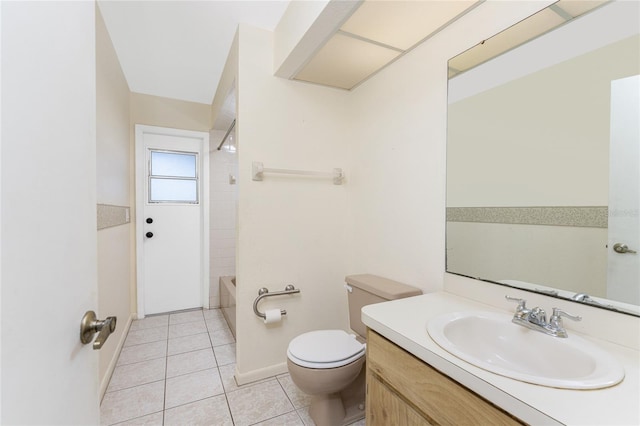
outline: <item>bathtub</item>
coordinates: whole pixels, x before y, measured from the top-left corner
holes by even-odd
[[[236,280],[235,276],[221,276],[219,280],[220,307],[229,327],[235,338],[236,334]]]

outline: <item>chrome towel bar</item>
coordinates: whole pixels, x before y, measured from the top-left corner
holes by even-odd
[[[298,293],[300,292],[300,289],[296,289],[293,285],[287,285],[283,291],[279,291],[271,293],[269,291],[266,287],[260,288],[258,291],[258,296],[255,300],[253,304],[253,308],[255,315],[263,319],[266,319],[266,315],[258,310],[258,304],[261,299],[268,297],[282,295]],[[281,309],[281,314],[286,316],[286,310]]]

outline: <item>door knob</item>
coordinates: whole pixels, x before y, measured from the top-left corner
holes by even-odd
[[[617,253],[621,254],[630,253],[634,254],[636,251],[629,249],[627,245],[625,244],[619,243],[615,243],[613,247],[613,250]]]
[[[91,342],[95,333],[99,333],[93,344],[93,349],[98,350],[101,348],[108,338],[111,333],[115,331],[116,327],[117,317],[108,317],[104,320],[98,320],[94,311],[87,311],[81,320],[80,339],[83,344],[87,344]]]
[[[153,237],[153,233],[152,232],[148,232],[144,235],[148,238],[152,238]]]
[[[153,223],[153,219],[149,217],[150,218],[146,218],[146,223],[150,224]]]

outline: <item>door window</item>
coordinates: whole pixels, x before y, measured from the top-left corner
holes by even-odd
[[[198,157],[197,153],[170,151],[166,151],[150,150],[148,185],[149,203],[183,203],[198,204],[198,176],[197,171]]]

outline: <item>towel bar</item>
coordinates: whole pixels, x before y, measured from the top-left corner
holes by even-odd
[[[334,168],[332,172],[320,172],[314,171],[294,170],[288,169],[266,168],[264,167],[262,162],[252,162],[252,180],[257,181],[262,181],[264,173],[269,173],[284,174],[321,177],[332,178],[335,185],[342,185],[344,178],[344,174],[341,168]]]

